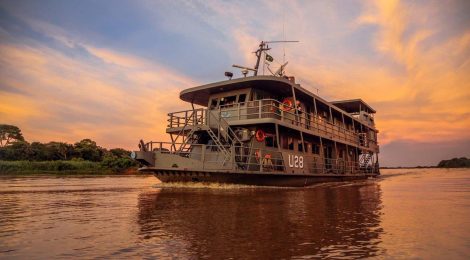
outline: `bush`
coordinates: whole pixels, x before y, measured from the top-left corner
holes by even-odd
[[[114,172],[121,172],[133,167],[137,166],[137,162],[133,160],[130,158],[125,158],[127,157],[120,158],[116,156],[105,156],[102,162],[101,163],[102,167],[110,169]]]
[[[24,161],[0,161],[0,174],[19,173],[35,173],[42,172],[47,173],[51,172],[76,173],[89,173],[104,172],[107,170],[102,168],[100,164],[98,163],[87,161],[46,161],[42,162]]]

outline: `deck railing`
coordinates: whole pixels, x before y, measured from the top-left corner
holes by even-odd
[[[265,149],[251,149],[245,146],[226,146],[225,148],[231,150],[231,159],[225,163],[223,161],[223,156],[220,150],[220,146],[214,145],[192,144],[190,149],[186,151],[180,151],[174,148],[179,144],[168,142],[150,142],[145,144],[147,150],[165,154],[171,154],[195,160],[201,162],[203,168],[198,170],[204,170],[208,169],[215,170],[232,170],[250,172],[259,172],[282,173],[287,171],[282,153],[283,152]],[[372,173],[376,171],[377,165],[371,161],[368,165],[361,165],[357,162],[346,161],[343,159],[327,159],[317,156],[309,157],[304,161],[306,170],[307,168],[310,174],[355,174]]]
[[[186,125],[190,125],[207,124],[208,118],[207,112],[218,113],[218,116],[226,121],[254,119],[271,118],[279,120],[317,133],[330,138],[339,140],[365,147],[377,148],[377,142],[369,137],[367,133],[358,133],[351,129],[347,128],[342,125],[337,125],[322,117],[314,114],[301,111],[295,112],[295,108],[289,107],[274,99],[257,100],[221,106],[216,109],[209,110],[205,108],[201,108],[193,110],[175,112],[168,114],[168,128],[180,128]]]
[[[173,128],[183,127],[186,125],[199,125],[206,124],[207,113],[207,109],[201,108],[197,108],[199,109],[181,111],[170,113],[168,115],[168,127]]]

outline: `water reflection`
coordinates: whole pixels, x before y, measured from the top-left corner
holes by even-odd
[[[139,236],[149,244],[154,245],[156,251],[166,251],[168,256],[227,258],[298,258],[311,257],[360,258],[376,256],[382,253],[379,245],[383,231],[380,227],[380,215],[382,205],[380,183],[372,181],[322,185],[306,189],[239,189],[235,188],[225,189],[162,188],[139,194],[137,222],[140,228]]]

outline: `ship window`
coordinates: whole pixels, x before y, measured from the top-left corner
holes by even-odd
[[[272,147],[277,148],[277,142],[275,138],[275,136],[267,136],[265,139],[265,143],[266,147]]]
[[[294,150],[294,142],[292,137],[288,137],[288,149],[290,150]]]
[[[288,149],[288,138],[286,136],[282,135],[280,137],[281,145],[282,149]]]
[[[246,98],[246,94],[240,94],[239,97],[238,102],[241,103],[245,102]]]
[[[312,149],[312,153],[315,154],[320,154],[320,146],[317,144],[313,144]]]
[[[218,107],[217,106],[217,102],[218,102],[217,98],[215,98],[211,100],[210,110],[211,109]]]
[[[304,142],[305,152],[307,153],[311,151],[311,147],[312,147],[311,143],[307,142]]]
[[[298,151],[303,152],[303,145],[301,141],[302,140],[299,140],[297,141],[298,145]]]
[[[230,105],[234,104],[236,100],[236,96],[230,96],[228,97],[222,98],[221,97],[219,106]]]

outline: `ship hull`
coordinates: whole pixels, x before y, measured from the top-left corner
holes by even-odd
[[[377,174],[333,174],[311,175],[295,175],[273,174],[245,173],[208,172],[170,171],[153,171],[154,175],[163,183],[180,182],[193,182],[233,184],[265,186],[292,187],[303,187],[326,182],[337,182],[344,181],[363,180],[372,177],[377,177]]]

